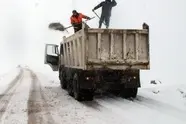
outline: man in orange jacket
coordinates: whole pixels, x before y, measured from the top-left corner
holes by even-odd
[[[87,16],[82,14],[83,13],[79,13],[75,10],[73,10],[72,13],[73,14],[70,19],[71,21],[71,23],[74,28],[74,32],[76,32],[82,29],[82,21],[83,17],[85,19],[89,19],[91,18]]]

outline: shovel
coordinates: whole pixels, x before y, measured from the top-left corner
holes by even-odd
[[[99,15],[94,11],[93,11],[96,16],[100,19],[101,19]],[[103,22],[103,23],[105,26],[107,25]]]
[[[50,23],[48,27],[49,27],[49,29],[57,30],[62,31],[64,31],[68,29],[69,28],[74,27],[71,25],[67,27],[66,27],[60,23],[58,22],[53,22],[55,23]],[[88,21],[92,19],[96,17],[94,17],[90,18],[89,20],[88,19],[84,21]]]

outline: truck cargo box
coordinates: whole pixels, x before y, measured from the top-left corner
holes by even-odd
[[[136,69],[142,69],[146,70],[150,69],[149,46],[149,30],[147,29],[108,29],[88,28],[83,28],[83,29],[76,33],[68,37],[64,37],[62,42],[61,43],[61,64],[65,66],[66,67],[75,68],[85,70],[97,69],[106,68],[118,70],[121,70],[129,68]]]

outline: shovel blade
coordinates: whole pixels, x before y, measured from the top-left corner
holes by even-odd
[[[65,31],[65,27],[61,24],[57,22],[53,23],[51,23],[49,24],[49,28],[52,29],[61,31]]]

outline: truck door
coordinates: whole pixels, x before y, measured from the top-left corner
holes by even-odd
[[[59,66],[59,56],[58,45],[52,44],[46,44],[45,47],[45,59],[44,57],[45,61],[44,59],[44,64],[48,64],[52,69],[54,71],[58,71],[58,66],[59,68],[58,64]]]

